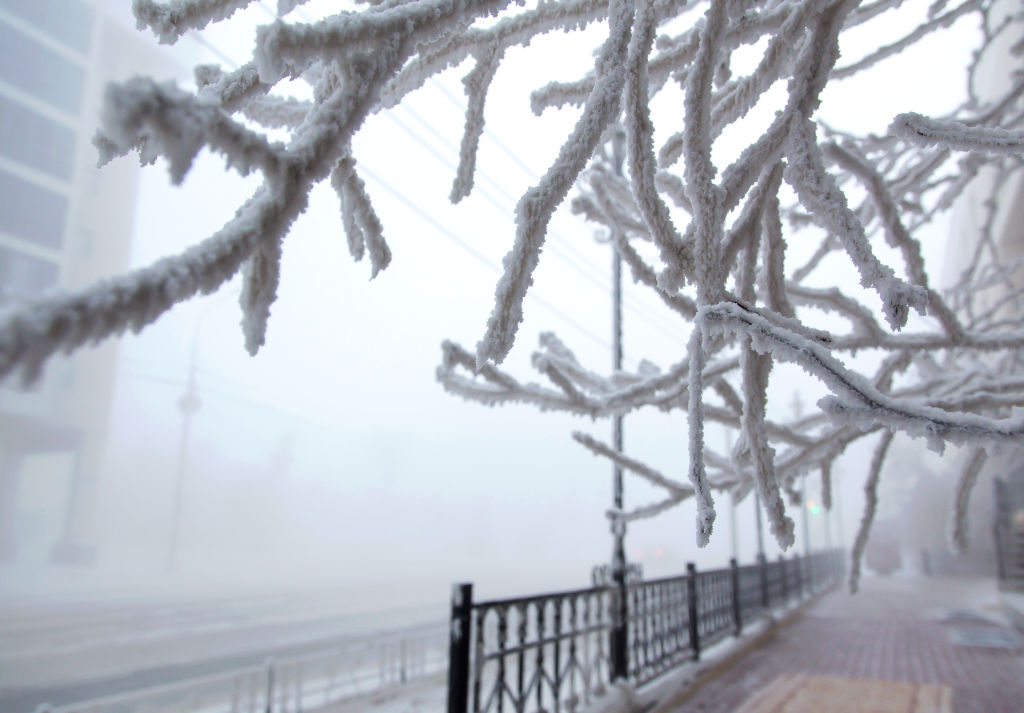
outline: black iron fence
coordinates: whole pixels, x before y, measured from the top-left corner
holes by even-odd
[[[744,626],[767,614],[771,608],[815,594],[841,578],[844,560],[840,550],[738,566],[734,559],[729,568],[698,572],[691,563],[685,575],[627,584],[625,635],[613,635],[613,617],[619,594],[612,585],[510,599],[473,602],[471,584],[457,584],[453,591],[450,635],[448,713],[570,713],[603,693],[612,676],[613,646],[624,647],[626,679],[635,684],[645,683],[683,662],[699,659],[701,650],[728,636],[741,634]]]

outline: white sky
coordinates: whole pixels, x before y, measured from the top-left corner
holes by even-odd
[[[468,63],[430,82],[390,114],[371,117],[355,142],[355,153],[394,255],[392,265],[371,283],[368,264],[349,259],[334,192],[322,185],[285,242],[282,281],[263,350],[253,359],[242,348],[235,282],[213,296],[182,304],[140,335],[123,338],[110,446],[100,496],[98,538],[101,571],[131,571],[139,584],[218,577],[222,586],[247,586],[255,578],[295,572],[342,582],[406,584],[395,601],[444,600],[450,581],[474,580],[482,596],[584,585],[592,565],[606,561],[612,544],[603,512],[611,500],[610,468],[568,438],[576,428],[607,440],[611,425],[518,407],[490,409],[446,395],[433,378],[445,337],[472,348],[483,332],[501,259],[512,243],[514,202],[545,169],[575,120],[576,110],[529,113],[529,91],[553,79],[575,80],[592,65],[588,48],[603,40],[603,24],[582,33],[541,37],[524,50],[510,51],[491,90],[474,194],[457,207],[447,204],[463,122],[461,77]],[[526,319],[506,366],[523,379],[534,380],[528,361],[541,331],[555,330],[586,364],[602,372],[610,362],[610,247],[595,243],[591,228],[562,210],[557,214],[526,307]],[[898,111],[938,112],[953,107],[949,77],[960,78],[974,27],[973,18],[875,73],[836,84],[825,91],[822,114],[840,128],[881,131]],[[142,171],[132,263],[138,267],[179,250],[217,230],[258,183],[225,174],[221,160],[204,155],[180,189],[170,188],[163,168]],[[683,507],[630,528],[627,550],[652,576],[680,573],[689,559],[706,568],[725,564],[730,552],[727,506],[707,550],[695,549],[693,508]],[[643,356],[665,367],[681,357],[689,332],[645,290],[638,290],[626,276],[625,349],[629,369]],[[181,566],[176,574],[162,572],[181,419],[175,405],[184,385],[193,335],[197,335],[198,384],[203,403],[192,424],[186,485]],[[686,416],[642,413],[626,421],[626,451],[672,475],[686,477]],[[249,59],[253,27],[270,19],[257,7],[203,33],[205,42],[238,63]],[[853,540],[870,442],[842,462],[845,542]],[[907,30],[891,22],[866,26],[843,50],[841,65]],[[799,382],[806,410],[822,391],[794,380],[795,371],[780,367],[772,384],[773,409],[788,409]],[[666,91],[654,121],[674,131],[671,112],[682,115],[681,93]],[[741,558],[749,561],[755,551],[750,503],[743,504]],[[649,502],[659,494],[626,475],[627,505]],[[931,265],[940,265],[943,229],[926,248]],[[282,476],[269,472],[285,447],[291,462]],[[765,106],[747,122],[757,127],[770,119],[776,107]],[[170,52],[194,59],[198,45],[185,41]],[[909,13],[916,18],[928,3],[913,2]]]

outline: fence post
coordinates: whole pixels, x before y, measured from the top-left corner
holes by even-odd
[[[757,561],[759,568],[761,595],[761,604],[762,612],[767,610],[769,606],[769,596],[767,576],[767,563],[764,553],[758,553],[757,557]]]
[[[1004,560],[1002,529],[998,522],[993,527],[993,535],[995,546],[998,582],[1001,586],[1006,578],[1006,572]],[[930,566],[926,574],[930,577]]]
[[[699,660],[700,656],[700,647],[698,619],[698,606],[696,581],[697,575],[695,563],[691,562],[687,564],[687,571],[688,575],[687,586],[688,625],[690,641],[694,656],[694,660]]]
[[[740,636],[742,632],[741,595],[740,586],[740,581],[738,564],[736,558],[731,558],[730,563],[732,591],[732,604],[733,616],[735,627],[735,636]]]
[[[804,571],[807,567],[807,557],[805,556],[802,561],[799,554],[793,554],[793,569],[797,576],[797,590],[794,597],[796,599],[800,599],[804,598]]]
[[[781,599],[783,604],[788,603],[789,599],[789,588],[787,578],[787,570],[784,555],[780,554],[779,559],[781,590]]]
[[[471,631],[472,593],[473,585],[469,583],[453,584],[451,603],[451,614],[449,634],[448,705],[448,713],[466,713],[468,706],[470,652]]]
[[[400,641],[400,683],[404,685],[407,681],[407,642],[406,637],[403,636]]]
[[[625,681],[628,677],[628,640],[629,636],[628,629],[629,622],[628,601],[628,591],[626,585],[626,571],[620,560],[620,566],[613,567],[611,594],[610,628],[609,635],[610,678],[613,682],[620,680]]]
[[[275,664],[273,659],[268,659],[266,664],[267,672],[267,683],[266,698],[265,713],[272,713],[273,709],[273,700],[275,680]]]

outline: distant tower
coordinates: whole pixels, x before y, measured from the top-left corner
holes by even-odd
[[[114,22],[98,0],[0,0],[0,308],[31,298],[55,287],[73,289],[124,270],[129,262],[138,166],[122,160],[100,171],[95,170],[96,153],[91,143],[103,87],[108,80],[138,72],[171,75],[175,68],[137,34]],[[56,562],[89,563],[94,557],[91,520],[112,402],[117,353],[116,342],[108,342],[71,360],[51,361],[43,378],[26,390],[15,377],[0,384],[0,560],[16,558],[19,544],[19,495],[33,458],[62,453],[71,456],[67,490],[54,494],[53,508],[64,520],[50,553]]]

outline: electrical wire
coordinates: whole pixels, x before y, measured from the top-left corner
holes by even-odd
[[[546,243],[549,251],[575,272],[605,293],[610,292],[611,286],[606,280],[604,272],[572,245],[571,240],[550,229],[547,236],[559,239],[557,243],[550,240]],[[623,304],[634,316],[638,317],[675,343],[679,337],[667,327],[659,317],[627,297]],[[475,175],[485,178],[501,194],[507,199],[508,203],[503,203],[485,188],[478,184],[473,191],[496,207],[507,217],[513,217],[507,206],[517,200],[485,172],[478,169]],[[393,113],[389,111],[385,114],[412,138],[439,161],[454,173],[457,169],[454,163]],[[441,137],[428,123],[406,108],[406,111],[435,136]],[[445,139],[440,140],[456,154],[457,150]],[[590,271],[583,269],[583,265],[589,267]]]
[[[548,244],[550,252],[579,274],[605,292],[611,292],[610,282],[605,284],[605,272],[575,247],[569,239],[550,229],[547,235],[559,241],[557,246],[549,239]],[[633,315],[637,316],[670,340],[675,345],[680,336],[673,330],[665,326],[662,318],[624,294],[623,304]],[[482,134],[523,171],[528,178],[534,181],[540,179],[536,173],[485,124]],[[458,169],[451,160],[443,155],[429,142],[390,111],[384,113],[402,129],[436,158],[454,172]],[[508,204],[503,204],[478,186],[476,190],[505,214],[512,216],[506,205],[515,203],[517,199],[509,193],[500,182],[478,168],[475,172],[476,176],[486,181],[507,200]],[[459,154],[459,149],[445,136],[403,104],[398,105],[440,143],[454,154]],[[463,103],[449,91],[435,75],[429,82],[462,114],[465,110]],[[301,7],[295,9],[296,15],[308,23],[316,21]],[[267,14],[276,19],[277,15],[261,1],[260,6]],[[586,265],[592,272],[588,274],[580,265]],[[571,253],[572,257],[566,256],[565,252]]]
[[[386,191],[438,230],[440,234],[450,240],[472,257],[496,273],[501,275],[501,268],[409,199],[361,161],[360,170]],[[597,335],[561,310],[534,290],[529,291],[528,296],[570,327],[606,350],[612,349],[609,341]],[[384,112],[437,159],[454,170],[453,164],[400,119],[389,112]],[[213,53],[233,70],[240,65],[196,30],[189,34],[201,45]],[[562,259],[572,269],[606,293],[611,288],[592,274],[585,271],[554,246],[551,252]],[[632,304],[627,304],[628,308],[675,342],[677,337],[657,322],[653,316],[645,313]],[[491,137],[530,177],[536,175],[498,139]],[[493,204],[507,213],[505,206],[488,193],[484,196]],[[259,8],[276,20],[277,15],[262,3],[258,3]],[[458,106],[458,101],[442,87],[444,95]],[[300,8],[296,11],[308,21],[313,20]],[[584,263],[590,264],[588,260],[577,254]],[[489,182],[498,185],[496,181],[487,176]],[[450,145],[447,140],[442,138],[442,142]],[[635,368],[635,360],[630,360]]]
[[[381,178],[365,164],[360,162],[360,171],[388,192],[407,207],[433,226],[439,233],[450,240],[477,260],[497,274],[501,274],[502,270],[498,265],[478,251],[455,233],[409,199],[402,193]],[[599,336],[570,317],[538,294],[536,290],[531,290],[526,296],[542,306],[565,323],[606,350],[612,349],[610,342]]]

